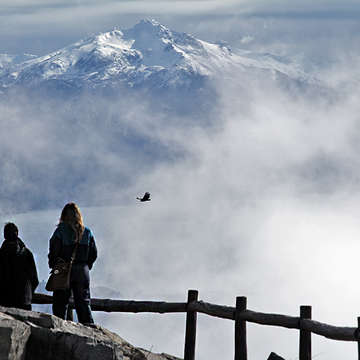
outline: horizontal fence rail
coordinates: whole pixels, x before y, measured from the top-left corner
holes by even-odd
[[[187,312],[187,303],[174,303],[159,301],[144,301],[122,300],[103,299],[91,298],[91,308],[93,311],[114,312],[127,312],[138,313],[142,312],[165,313],[182,313]],[[33,295],[32,304],[53,304],[53,297],[49,295],[36,293]],[[70,304],[73,308],[74,304],[71,299]]]
[[[161,313],[175,313],[191,311],[206,314],[215,317],[232,320],[235,320],[236,307],[218,305],[200,301],[193,301],[189,303],[183,302],[178,303],[158,301],[142,301],[101,299],[93,298],[91,301],[91,308],[93,311],[114,312],[127,312],[138,313],[142,312]],[[309,319],[303,319],[298,317],[276,314],[257,312],[246,309],[238,314],[239,319],[252,323],[263,325],[282,327],[291,329],[306,330],[312,333],[331,339],[341,341],[359,341],[355,335],[356,327],[342,327],[330,325]],[[52,296],[43,294],[36,293],[33,297],[32,304],[53,304]],[[71,300],[69,305],[74,306]]]

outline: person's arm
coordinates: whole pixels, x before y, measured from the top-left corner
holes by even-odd
[[[89,269],[91,269],[93,265],[93,264],[97,258],[97,249],[94,236],[93,236],[92,232],[90,232],[90,236],[89,251],[88,263]]]
[[[59,233],[57,228],[54,233],[50,240],[49,245],[48,263],[50,268],[53,268],[56,262],[57,258],[59,258],[61,253],[62,247],[62,241]]]

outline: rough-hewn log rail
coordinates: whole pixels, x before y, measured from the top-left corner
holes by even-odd
[[[235,307],[217,305],[200,301],[191,302],[188,307],[187,303],[176,303],[152,301],[113,300],[107,299],[94,299],[91,300],[91,306],[93,311],[116,312],[131,312],[136,313],[143,312],[166,313],[177,313],[181,312],[194,311],[212,316],[226,319],[235,320]],[[307,330],[313,333],[330,339],[344,341],[359,341],[355,338],[354,333],[357,328],[353,327],[342,327],[334,326],[312,320],[304,319],[300,319],[300,317],[296,317],[284,315],[263,313],[249,310],[245,310],[239,314],[239,318],[248,322],[271,326],[285,327],[290,329]],[[33,301],[34,304],[52,304],[52,296],[41,294],[34,294]]]
[[[166,313],[173,313],[186,312],[187,308],[187,303],[174,303],[154,301],[144,301],[122,300],[100,299],[91,299],[91,306],[92,310],[96,311],[117,312],[131,312],[136,313],[143,312]]]
[[[116,312],[131,312],[135,313],[144,312],[164,313],[168,313],[187,312],[187,303],[173,303],[158,301],[144,301],[122,300],[101,299],[93,298],[91,301],[91,308],[93,311]],[[38,294],[34,294],[32,304],[53,304],[52,296],[43,294]],[[70,301],[70,305],[74,306],[73,305],[72,301]]]
[[[291,329],[308,330],[315,334],[323,336],[330,339],[344,341],[358,341],[358,339],[354,337],[355,327],[342,327],[334,326],[312,320],[300,319],[300,317],[296,317],[284,315],[263,313],[247,310],[239,314],[240,318],[249,322],[263,325],[283,327]],[[199,301],[190,305],[190,309],[213,316],[228,319],[235,320],[235,307],[221,306]]]

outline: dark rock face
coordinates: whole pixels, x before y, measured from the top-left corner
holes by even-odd
[[[0,360],[8,360],[82,360],[179,360],[178,358],[165,354],[154,354],[140,348],[136,348],[117,335],[99,326],[93,327],[87,327],[80,324],[69,321],[65,321],[52,315],[19,309],[0,307]]]
[[[273,352],[272,352],[271,353],[268,358],[268,360],[286,360],[275,353]]]
[[[22,322],[18,321],[12,317],[3,313],[0,313],[0,359],[25,359],[25,348],[30,336],[31,331],[29,326]]]

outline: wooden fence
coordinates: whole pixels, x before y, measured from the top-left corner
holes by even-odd
[[[358,327],[342,327],[334,326],[312,320],[311,311],[311,306],[300,306],[300,313],[298,317],[257,312],[247,309],[247,297],[236,297],[236,307],[223,306],[204,302],[198,300],[198,290],[188,290],[188,302],[172,303],[168,302],[150,301],[117,300],[105,299],[91,299],[91,307],[93,311],[116,312],[130,312],[137,313],[141,312],[160,313],[173,313],[186,312],[186,322],[184,356],[184,360],[195,360],[195,354],[197,313],[201,313],[220,318],[234,320],[235,343],[234,354],[234,360],[247,360],[247,348],[246,325],[247,322],[270,326],[275,326],[299,330],[299,360],[311,360],[311,334],[313,333],[333,340],[344,341],[354,341],[358,342],[358,359],[360,360],[360,340],[359,336],[360,322],[360,317],[356,318]],[[52,296],[41,294],[34,294],[33,301],[34,304],[52,304]],[[68,319],[72,319],[72,310],[68,315]],[[71,309],[75,305],[70,302]]]

